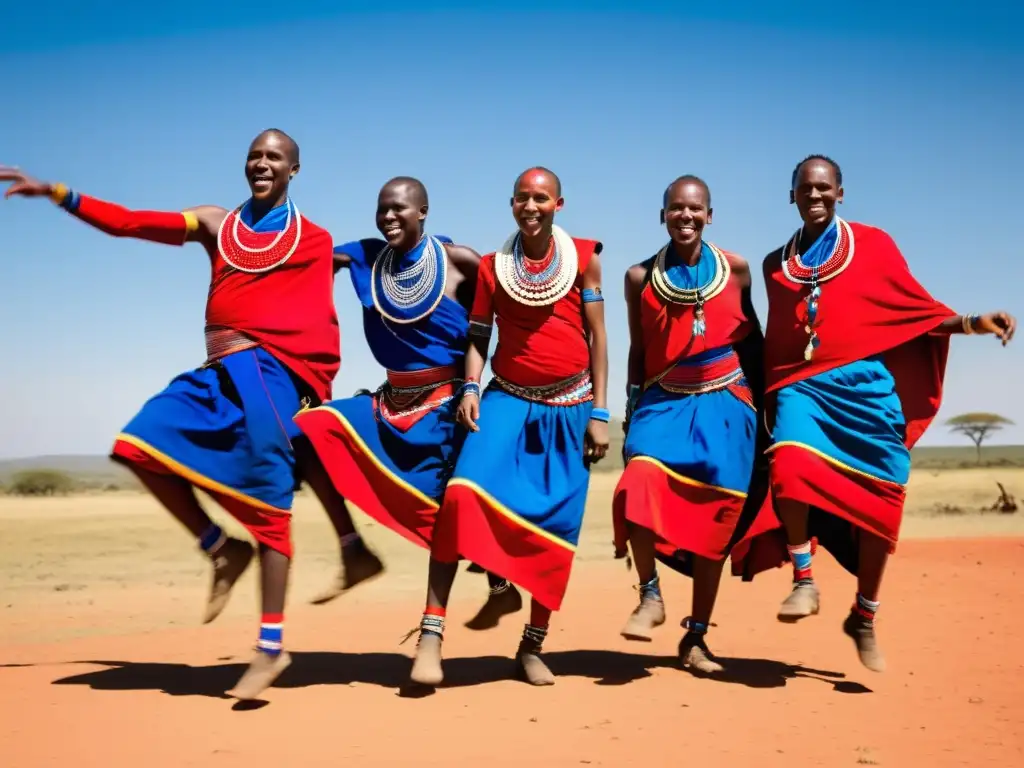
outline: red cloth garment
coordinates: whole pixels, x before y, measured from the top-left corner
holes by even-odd
[[[333,297],[334,278],[333,241],[328,232],[302,217],[300,241],[295,251],[286,262],[266,272],[251,273],[233,269],[217,252],[211,252],[211,280],[206,312],[206,325],[231,328],[256,341],[307,383],[322,403],[330,399],[333,381],[340,368],[340,330]]]
[[[805,360],[808,287],[789,280],[782,272],[783,249],[774,250],[763,262],[769,305],[765,347],[767,424],[774,425],[773,393],[788,385],[881,353],[893,377],[906,422],[905,446],[912,448],[934,419],[940,405],[950,337],[937,328],[957,313],[932,297],[913,276],[905,259],[892,238],[883,230],[863,224],[849,223],[854,248],[852,260],[843,272],[823,283],[816,328],[820,343],[810,361]],[[883,502],[877,482],[867,487],[865,477],[852,472],[844,474],[809,451],[785,446],[772,456],[773,464],[786,456],[791,471],[779,474],[773,470],[773,477],[800,475],[809,481],[829,468],[831,492],[844,494],[845,501],[859,506],[866,515]],[[875,530],[863,520],[856,525],[811,507],[810,532],[850,571],[856,573],[858,527]],[[757,572],[781,565],[789,559],[781,525],[735,548],[732,555],[734,574],[752,578]],[[891,503],[902,509],[902,494]],[[862,504],[857,502],[858,494],[865,494]]]
[[[931,333],[943,322],[957,314],[933,298],[912,275],[906,261],[891,237],[881,229],[850,222],[855,251],[847,270],[823,284],[817,331],[821,343],[810,362],[804,360],[807,287],[787,279],[782,271],[782,248],[772,253],[764,260],[764,273],[769,305],[765,347],[766,391],[770,393],[790,384],[883,352],[887,367],[893,375],[907,422],[907,448],[912,447],[934,419],[940,405],[949,341],[948,335]]]
[[[578,254],[578,277],[566,296],[547,306],[527,306],[510,297],[498,283],[495,272],[495,253],[484,255],[480,264],[471,320],[489,326],[496,320],[498,328],[498,342],[491,364],[493,372],[502,378],[521,386],[546,386],[575,375],[590,368],[590,349],[583,318],[582,303],[583,276],[593,256],[601,251],[601,242],[572,238]]]

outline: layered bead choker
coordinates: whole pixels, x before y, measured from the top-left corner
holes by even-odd
[[[656,255],[651,273],[651,285],[657,296],[666,303],[694,306],[694,317],[692,325],[692,336],[705,336],[707,328],[704,310],[704,304],[722,292],[727,284],[731,273],[729,262],[720,249],[709,243],[702,242],[700,259],[692,268],[684,264],[668,266],[668,256],[673,244],[668,243]],[[674,271],[677,277],[686,282],[694,282],[692,286],[681,285],[672,279],[669,271]],[[709,258],[713,266],[711,273],[705,280],[701,281],[702,272],[706,272]]]
[[[510,297],[522,304],[529,306],[544,306],[553,304],[565,296],[575,283],[578,275],[578,254],[570,236],[555,225],[552,230],[553,248],[551,255],[541,262],[539,271],[532,271],[527,264],[527,259],[523,250],[521,233],[517,232],[508,238],[500,250],[495,253],[495,271],[498,282]]]
[[[302,227],[302,218],[294,203],[288,198],[285,203],[285,218],[283,228],[278,231],[258,231],[259,223],[253,229],[243,219],[250,209],[251,199],[228,214],[219,227],[217,241],[220,255],[229,266],[242,272],[253,273],[266,272],[284,264],[294,253],[301,239]],[[268,216],[276,215],[272,211]]]
[[[373,262],[371,273],[371,290],[374,306],[385,319],[400,324],[414,323],[430,314],[437,306],[444,295],[448,269],[447,254],[443,244],[434,236],[424,235],[418,244],[407,254],[400,254],[386,245]]]

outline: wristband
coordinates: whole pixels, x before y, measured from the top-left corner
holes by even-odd
[[[53,202],[68,211],[74,211],[78,208],[80,200],[80,196],[61,182],[52,186],[50,197]]]
[[[591,412],[590,419],[606,423],[610,422],[610,411],[606,408],[598,408],[594,407]]]

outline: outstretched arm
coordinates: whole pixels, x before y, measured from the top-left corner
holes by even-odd
[[[1016,325],[1016,320],[1014,316],[1004,311],[980,315],[976,314],[955,316],[946,320],[936,329],[936,333],[957,334],[992,334],[1001,340],[1004,347],[1014,336]]]
[[[584,272],[582,296],[584,316],[589,333],[590,363],[593,393],[593,408],[587,431],[587,459],[592,462],[598,461],[605,456],[609,445],[609,425],[610,416],[607,406],[607,388],[608,366],[607,339],[601,283],[602,274],[599,252],[595,251]]]
[[[0,181],[13,182],[4,196],[48,197],[77,218],[112,236],[133,238],[172,245],[181,245],[190,241],[209,243],[215,239],[217,230],[227,211],[215,206],[201,206],[177,212],[134,210],[79,193],[64,185],[38,181],[15,169],[0,166]]]

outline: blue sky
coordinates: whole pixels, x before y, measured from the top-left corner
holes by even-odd
[[[391,175],[416,175],[429,186],[432,229],[484,252],[494,249],[513,227],[507,201],[514,176],[529,164],[549,165],[563,178],[567,206],[559,222],[572,233],[604,241],[613,412],[621,412],[627,337],[621,288],[623,270],[654,252],[665,239],[657,219],[661,190],[677,174],[698,173],[710,182],[716,215],[708,238],[756,263],[799,225],[786,196],[792,166],[807,153],[827,152],[843,165],[847,195],[843,216],[883,227],[895,237],[919,278],[937,297],[961,311],[1020,310],[1019,182],[1024,171],[1024,47],[1017,33],[1024,14],[1010,3],[929,3],[925,12],[901,3],[719,3],[713,8],[664,3],[516,3],[516,13],[488,13],[480,3],[388,3],[388,14],[374,13],[374,3],[276,2],[209,4],[52,3],[3,11],[0,161],[130,207],[172,209],[207,203],[234,206],[247,195],[242,169],[247,142],[264,127],[283,127],[301,142],[303,166],[292,193],[301,211],[343,241],[374,234],[375,193]],[[105,237],[42,201],[0,201],[0,371],[0,457],[106,451],[114,434],[173,374],[200,364],[208,263],[198,245],[181,249]],[[1024,370],[1020,341],[1004,350],[989,337],[953,340],[942,419],[967,410],[996,410],[1021,424],[1003,431],[998,442],[1024,443],[1024,405],[1016,390]],[[336,286],[344,358],[335,393],[344,395],[383,378],[362,340],[359,309],[346,278]],[[956,442],[938,421],[921,444]],[[754,301],[764,320],[764,288],[757,276]]]

